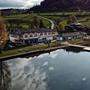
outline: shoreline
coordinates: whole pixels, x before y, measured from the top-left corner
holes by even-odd
[[[45,49],[32,51],[29,51],[25,53],[22,53],[13,55],[9,55],[4,57],[0,57],[0,61],[6,61],[10,59],[21,57],[21,58],[24,57],[31,56],[32,57],[36,55],[37,56],[40,54],[50,52],[58,49],[62,49],[68,47],[66,46],[56,46],[58,47],[53,47]]]
[[[43,53],[50,53],[52,51],[59,49],[71,48],[76,49],[78,48],[79,49],[82,51],[85,51],[90,52],[90,49],[86,49],[85,50],[84,46],[78,45],[70,45],[72,46],[68,45],[64,45],[62,46],[58,46],[44,49],[40,50],[30,51],[23,53],[21,53],[13,55],[9,55],[4,57],[0,57],[0,61],[7,61],[14,58],[19,58],[20,57],[21,58],[31,56],[32,57],[37,56]],[[85,47],[88,48],[86,45]]]

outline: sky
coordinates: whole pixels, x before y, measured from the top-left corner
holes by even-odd
[[[42,1],[44,0],[0,0],[0,9],[9,8],[29,8],[35,5],[41,4],[39,3]]]

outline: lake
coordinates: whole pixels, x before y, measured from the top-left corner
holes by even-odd
[[[63,49],[58,49],[58,50],[48,53],[42,54],[38,56],[23,58],[16,58],[12,60],[6,61],[7,65],[8,63],[9,70],[11,73],[11,86],[9,90],[11,89],[12,90],[90,90],[90,53],[88,52],[83,51],[75,53],[76,52],[69,52]]]

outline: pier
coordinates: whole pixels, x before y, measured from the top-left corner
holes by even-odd
[[[66,45],[68,47],[72,47],[81,48],[86,51],[90,51],[90,47],[79,45],[71,44],[67,42],[64,42],[63,45]]]

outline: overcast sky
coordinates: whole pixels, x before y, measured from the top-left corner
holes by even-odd
[[[5,8],[29,8],[35,5],[40,4],[41,1],[44,1],[42,0],[0,0],[0,9]]]

